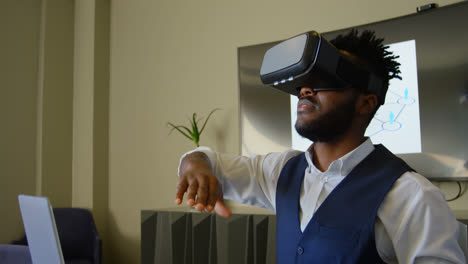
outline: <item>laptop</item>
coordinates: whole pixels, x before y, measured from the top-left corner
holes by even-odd
[[[32,196],[24,195],[19,195],[18,197],[21,214],[28,243],[30,253],[33,264],[65,264],[61,248],[52,208],[47,197]]]

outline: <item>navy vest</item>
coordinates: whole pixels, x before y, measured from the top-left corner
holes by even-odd
[[[302,263],[316,263],[320,264],[333,263],[383,263],[378,254],[375,242],[374,225],[378,209],[385,196],[395,182],[404,172],[412,170],[408,165],[381,145],[376,145],[374,150],[345,177],[328,196],[316,212],[303,232],[300,230],[299,207],[300,191],[306,169],[308,165],[305,156],[301,154],[289,160],[282,170],[278,181],[276,197],[277,232],[277,264]]]

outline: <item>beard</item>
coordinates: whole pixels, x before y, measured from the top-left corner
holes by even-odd
[[[330,142],[335,140],[345,134],[352,125],[355,108],[355,104],[357,96],[352,96],[350,99],[327,112],[317,117],[316,119],[308,121],[302,121],[298,118],[295,125],[295,128],[298,134],[314,142]],[[306,98],[306,100],[312,101],[317,111],[320,111],[320,106],[310,98]]]

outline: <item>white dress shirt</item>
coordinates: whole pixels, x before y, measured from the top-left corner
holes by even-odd
[[[381,258],[387,263],[465,263],[464,255],[457,242],[458,234],[458,226],[455,217],[446,202],[443,193],[422,176],[413,172],[405,172],[395,183],[383,201],[378,211],[375,226],[376,247]],[[217,153],[206,147],[201,147],[195,150],[204,152],[210,159],[213,171],[223,187],[224,198],[246,204],[262,207],[275,212],[275,203],[276,187],[281,170],[289,159],[297,155],[305,155],[308,163],[300,195],[300,224],[303,231],[317,210],[331,192],[349,173],[352,169],[374,150],[371,140],[367,139],[364,143],[354,150],[337,160],[331,163],[327,171],[322,172],[314,166],[311,155],[307,152],[303,153],[295,150],[248,157]]]

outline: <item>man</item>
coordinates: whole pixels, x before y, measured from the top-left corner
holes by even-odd
[[[180,204],[186,191],[188,204],[199,210],[216,211],[219,215],[228,217],[232,214],[223,202],[224,198],[269,209],[277,214],[277,258],[279,263],[464,263],[464,257],[457,243],[457,223],[441,192],[422,176],[413,171],[408,165],[380,145],[374,146],[369,138],[364,137],[365,130],[383,100],[377,94],[385,96],[390,78],[399,78],[399,65],[380,39],[376,39],[373,32],[366,31],[359,35],[355,30],[346,35],[338,37],[331,42],[347,60],[384,80],[386,84],[378,91],[370,90],[356,82],[342,87],[329,75],[314,73],[305,85],[298,87],[298,98],[296,129],[298,133],[314,142],[305,153],[292,150],[247,158],[213,152],[207,148],[200,148],[183,156],[179,170],[180,177],[176,192],[175,203]]]

